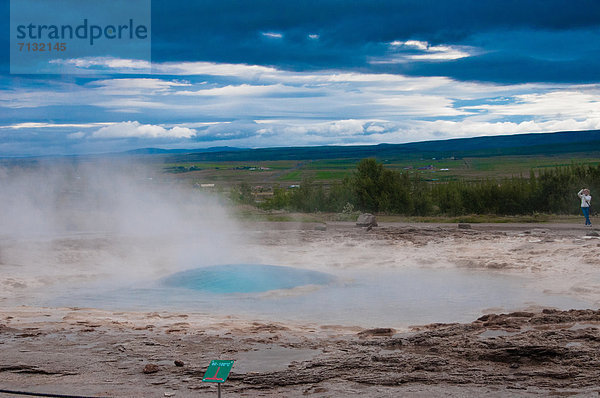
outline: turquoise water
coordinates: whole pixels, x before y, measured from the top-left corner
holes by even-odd
[[[290,267],[250,264],[234,264],[204,267],[176,273],[151,283],[125,284],[83,289],[60,294],[37,305],[92,307],[111,310],[151,310],[188,311],[199,313],[236,316],[267,320],[312,322],[329,324],[400,327],[435,322],[470,322],[485,313],[521,310],[533,306],[572,309],[593,308],[595,304],[569,296],[548,294],[544,290],[533,288],[534,276],[513,276],[484,271],[453,269],[404,268],[383,270],[373,269],[368,270],[328,269],[328,273]],[[309,285],[310,289],[292,289]]]
[[[273,290],[288,289],[306,285],[325,285],[333,282],[335,278],[331,275],[325,273],[302,269],[270,265],[250,264],[230,264],[198,268],[177,273],[163,279],[161,284],[168,287],[183,288],[213,293],[259,293]]]

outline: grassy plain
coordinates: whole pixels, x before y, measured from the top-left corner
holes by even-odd
[[[241,162],[241,161],[164,163],[160,165],[163,172],[177,179],[184,180],[193,184],[214,184],[224,191],[228,191],[233,187],[241,183],[247,183],[254,187],[259,186],[266,190],[271,189],[276,186],[284,187],[299,183],[306,178],[311,178],[327,186],[340,181],[351,175],[360,159],[350,158],[344,159],[288,160]],[[596,165],[600,164],[600,153],[588,153],[584,156],[580,153],[567,153],[554,155],[467,157],[459,159],[448,158],[442,159],[409,156],[393,159],[379,159],[387,168],[406,171],[410,174],[417,174],[434,184],[452,180],[465,180],[470,181],[488,178],[501,178],[515,176],[528,176],[532,169],[536,174],[545,169],[575,164]],[[419,169],[430,166],[430,169]]]

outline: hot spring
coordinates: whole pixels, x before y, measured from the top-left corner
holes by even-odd
[[[88,289],[54,297],[49,303],[54,306],[82,306],[113,310],[164,310],[238,316],[243,318],[328,324],[401,327],[436,322],[470,322],[488,311],[511,311],[533,306],[543,306],[564,309],[589,307],[589,303],[566,296],[549,294],[531,288],[532,277],[513,276],[457,269],[432,269],[413,267],[373,272],[364,270],[332,270],[320,272],[300,268],[255,264],[229,264],[203,267],[175,273],[145,285],[136,284],[108,290],[95,290],[92,295]]]
[[[205,267],[176,273],[162,280],[163,285],[175,288],[185,288],[203,292],[218,293],[254,293],[293,288],[308,285],[326,285],[333,281],[334,277],[326,273],[288,267],[254,264],[231,264],[218,266]]]

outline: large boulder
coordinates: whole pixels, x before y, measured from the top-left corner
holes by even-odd
[[[356,225],[360,227],[367,227],[372,226],[370,227],[376,226],[378,225],[375,216],[369,213],[364,213],[359,216],[357,220]]]

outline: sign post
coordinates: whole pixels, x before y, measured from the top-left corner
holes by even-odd
[[[232,360],[212,360],[202,379],[202,382],[210,382],[217,383],[218,387],[218,398],[221,398],[221,384],[225,382],[232,368],[234,361]]]

